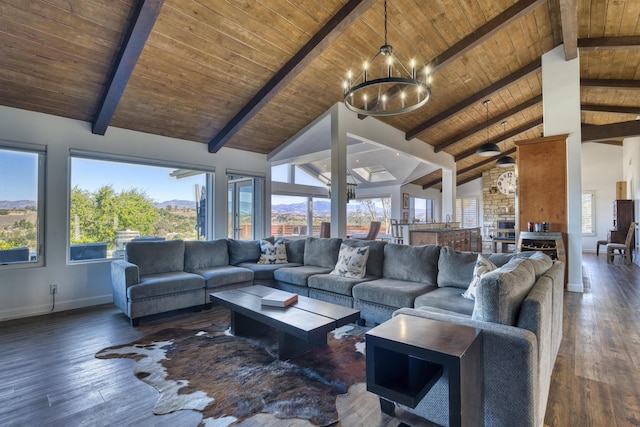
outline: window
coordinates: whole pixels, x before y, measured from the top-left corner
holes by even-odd
[[[411,197],[410,206],[410,210],[409,215],[413,220],[421,222],[433,222],[433,200],[429,199]]]
[[[44,191],[45,147],[24,148],[0,145],[0,266],[43,266],[42,251],[44,240]]]
[[[123,257],[126,244],[132,240],[171,240],[175,239],[192,240],[207,238],[212,222],[209,213],[211,196],[206,189],[212,188],[213,173],[187,167],[133,163],[118,160],[71,155],[71,184],[69,210],[69,260],[74,261]]]
[[[582,234],[586,236],[595,236],[595,191],[582,191]]]
[[[379,221],[382,223],[380,233],[387,234],[390,226],[391,197],[382,197],[380,198],[361,198],[350,201],[347,205],[347,234],[352,235],[367,234],[371,221]]]
[[[478,227],[478,198],[457,198],[456,201],[456,218],[460,223],[461,227],[467,228]]]
[[[271,230],[271,235],[276,236],[297,236],[318,235],[320,231],[320,223],[323,221],[330,221],[331,209],[331,202],[328,198],[301,196],[293,196],[273,194],[271,198],[272,203]]]

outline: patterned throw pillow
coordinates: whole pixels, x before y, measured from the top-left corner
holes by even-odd
[[[281,264],[288,263],[285,243],[283,239],[277,239],[274,244],[266,240],[261,240],[260,245],[261,251],[261,255],[258,261],[258,264]]]
[[[462,295],[463,297],[468,299],[475,300],[477,287],[480,281],[482,276],[488,272],[495,270],[497,266],[487,259],[481,254],[479,254],[474,268],[473,274],[473,278],[468,288]]]
[[[337,262],[335,268],[330,274],[344,277],[355,278],[363,278],[366,273],[366,265],[369,254],[369,247],[353,247],[343,244],[341,244]]]

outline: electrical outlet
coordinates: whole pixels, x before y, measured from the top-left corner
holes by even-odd
[[[58,284],[50,284],[50,294],[58,294]]]

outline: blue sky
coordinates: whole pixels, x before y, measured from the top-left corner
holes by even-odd
[[[176,169],[135,165],[75,158],[72,162],[71,185],[93,192],[103,185],[111,185],[117,192],[134,188],[142,190],[157,203],[175,199],[186,200],[195,200],[195,183],[202,187],[205,183],[205,174],[178,179],[169,176],[169,173]],[[0,200],[37,200],[37,154],[0,149]]]
[[[186,200],[195,200],[195,184],[199,184],[201,188],[205,183],[205,174],[178,179],[169,176],[169,173],[176,169],[150,166],[132,165],[124,163],[117,163],[75,158],[72,164],[72,174],[71,187],[77,186],[85,190],[94,191],[105,185],[110,185],[118,192],[135,188],[142,190],[152,199],[156,202],[161,202],[175,199]]]
[[[37,154],[18,152],[14,151],[0,150],[0,200],[8,200],[12,201],[19,200],[37,200]]]

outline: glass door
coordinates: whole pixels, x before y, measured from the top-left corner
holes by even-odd
[[[258,216],[259,218],[258,210],[260,197],[259,190],[261,188],[256,181],[261,181],[257,178],[250,177],[228,176],[228,236],[235,239],[246,240],[255,239],[259,231],[256,224],[259,224]]]

